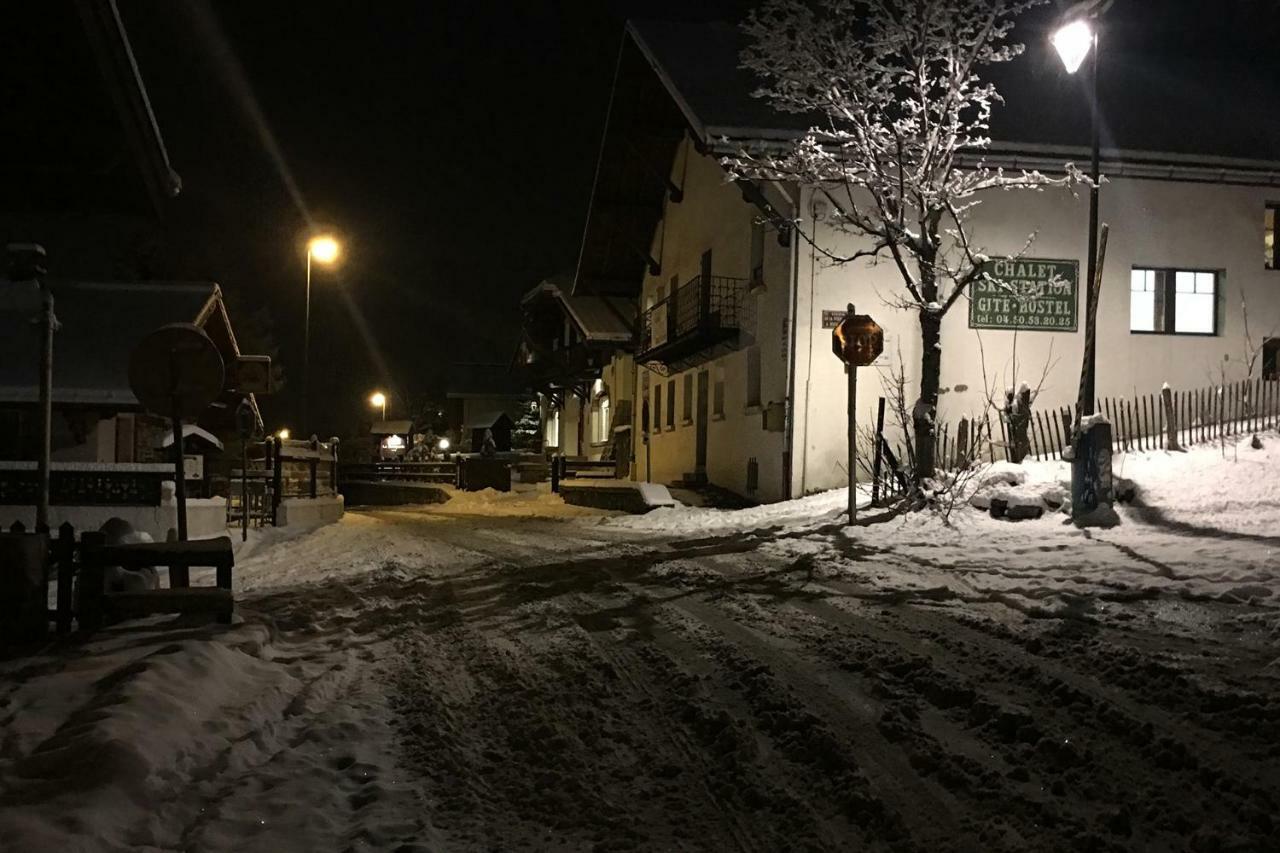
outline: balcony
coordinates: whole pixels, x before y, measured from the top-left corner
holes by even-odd
[[[670,368],[683,369],[714,357],[720,349],[730,346],[736,340],[744,315],[747,280],[739,278],[699,275],[680,287],[666,299],[642,313],[637,360]]]

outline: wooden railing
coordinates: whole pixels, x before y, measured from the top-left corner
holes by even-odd
[[[347,464],[340,466],[340,477],[343,482],[357,481],[388,482],[424,482],[457,485],[459,464],[455,461],[432,461],[430,462],[383,462],[363,464]]]

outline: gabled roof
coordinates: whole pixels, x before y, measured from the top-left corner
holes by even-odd
[[[408,435],[412,430],[412,422],[406,418],[401,420],[391,420],[377,421],[372,424],[369,432],[373,435]]]
[[[227,363],[239,353],[218,285],[211,283],[119,283],[50,281],[59,328],[54,339],[53,400],[55,404],[96,407],[111,411],[140,409],[140,405],[129,386],[128,365],[131,353],[145,335],[169,323],[193,323],[206,330]],[[40,295],[35,283],[0,280],[0,403],[34,403],[38,400],[39,326],[31,321],[39,313]],[[231,404],[230,396],[220,402]]]
[[[529,306],[542,297],[557,302],[588,343],[630,343],[635,337],[636,309],[634,301],[626,296],[575,295],[570,293],[564,278],[553,276],[533,288],[522,297],[522,305]]]

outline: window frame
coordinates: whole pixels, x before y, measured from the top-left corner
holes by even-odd
[[[673,378],[667,382],[667,396],[666,429],[670,431],[674,431],[676,427],[675,407],[676,399],[676,380]]]
[[[1220,333],[1219,312],[1224,271],[1220,269],[1140,265],[1130,267],[1130,275],[1136,271],[1149,271],[1157,274],[1157,288],[1163,279],[1164,292],[1156,291],[1158,305],[1163,298],[1165,325],[1173,328],[1146,330],[1136,330],[1132,328],[1133,319],[1132,310],[1132,287],[1130,283],[1129,331],[1130,335],[1142,335],[1188,337],[1217,337]],[[1202,274],[1212,274],[1214,278],[1213,309],[1212,315],[1213,331],[1205,332],[1176,331],[1177,294],[1176,285],[1176,277],[1177,273]]]
[[[1280,201],[1266,201],[1264,205],[1264,269],[1271,271],[1280,271]],[[1269,212],[1272,217],[1272,236],[1271,259],[1268,263],[1265,256],[1266,216]]]

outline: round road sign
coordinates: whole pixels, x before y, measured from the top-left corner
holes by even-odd
[[[160,327],[143,338],[131,355],[128,374],[131,389],[145,409],[153,413],[170,417],[187,417],[199,414],[222,393],[224,381],[224,366],[222,358],[212,340],[197,326],[187,323],[177,323]]]

